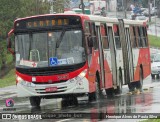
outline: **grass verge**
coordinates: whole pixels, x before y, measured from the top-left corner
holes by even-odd
[[[160,48],[160,37],[157,37],[152,35],[148,35],[149,41],[151,47],[156,47]]]
[[[16,78],[15,73],[15,69],[11,69],[13,70],[10,70],[8,74],[0,79],[0,88],[8,86],[15,85],[16,84],[15,80]]]

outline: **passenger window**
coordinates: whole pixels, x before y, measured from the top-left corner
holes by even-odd
[[[135,28],[135,35],[136,39],[137,47],[140,47],[140,43],[139,38],[140,40],[139,35],[139,30],[137,26],[133,27]]]
[[[143,47],[143,41],[141,37],[142,37],[142,31],[141,27],[137,27],[138,29],[138,41],[139,47]]]
[[[113,25],[114,37],[116,45],[116,48],[121,48],[121,44],[120,40],[119,29],[118,25]]]
[[[91,23],[91,36],[94,43],[94,49],[97,49],[98,47],[97,39],[96,36],[96,32],[95,28],[96,30],[95,25],[94,23]]]
[[[136,38],[135,33],[135,28],[132,26],[130,26],[130,36],[133,49],[134,48],[138,47],[137,46]]]
[[[148,47],[148,45],[147,34],[146,30],[147,32],[146,27],[141,27],[142,31],[142,37],[141,37],[143,41],[144,45],[144,47]]]
[[[102,40],[102,43],[103,49],[109,49],[109,40],[108,42],[109,38],[108,40],[107,28],[105,24],[101,24],[100,29],[101,36]]]

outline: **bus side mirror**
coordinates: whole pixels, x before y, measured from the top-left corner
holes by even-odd
[[[14,56],[15,53],[13,48],[12,50],[12,43],[11,36],[14,32],[14,29],[11,29],[7,36],[7,47],[8,51],[12,53]]]
[[[88,45],[88,47],[93,47],[93,40],[91,36],[90,35],[87,39]]]

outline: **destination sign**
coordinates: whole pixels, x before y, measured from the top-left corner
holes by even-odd
[[[42,27],[46,27],[58,25],[60,26],[63,25],[68,25],[69,24],[69,20],[67,19],[54,19],[50,20],[45,20],[35,21],[27,22],[26,25],[27,28],[31,28]]]
[[[20,30],[35,29],[39,29],[44,28],[48,29],[48,28],[52,29],[52,27],[63,26],[67,26],[71,25],[78,26],[82,25],[80,24],[81,22],[80,17],[76,16],[55,16],[51,15],[53,16],[42,16],[32,17],[24,19],[20,19],[16,21],[15,22],[15,29],[16,31]]]

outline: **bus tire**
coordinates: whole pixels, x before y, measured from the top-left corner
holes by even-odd
[[[31,97],[29,98],[31,106],[34,107],[39,107],[41,102],[41,98],[36,96],[35,97]]]
[[[78,100],[76,96],[72,96],[70,97],[69,98],[69,102],[72,106],[73,105],[77,106],[78,104]]]
[[[135,85],[134,84],[130,82],[131,83],[128,83],[129,92],[130,92],[134,91],[135,87]]]
[[[120,71],[119,76],[119,87],[118,85],[116,90],[115,88],[115,94],[121,94],[122,92],[122,83],[123,85],[122,81],[123,83],[122,78],[122,73]]]
[[[73,96],[69,96],[69,97],[62,98],[61,105],[62,103],[62,107],[73,106],[73,105],[77,106],[78,104],[78,102],[77,97]]]
[[[105,89],[107,97],[108,98],[113,98],[114,96],[114,88],[108,88],[110,89]]]
[[[95,79],[95,83],[96,91],[91,93],[89,93],[89,102],[96,101],[100,98],[100,85],[98,81],[97,76]]]
[[[140,67],[140,72],[139,76],[140,74],[140,79],[136,84],[136,88],[142,91],[143,83],[143,72],[141,68]]]

